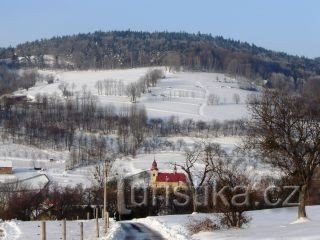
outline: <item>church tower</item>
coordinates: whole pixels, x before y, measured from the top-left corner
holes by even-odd
[[[150,172],[150,182],[151,186],[156,186],[156,182],[158,181],[156,181],[158,174],[158,169],[156,160],[154,158],[154,160],[151,167]]]

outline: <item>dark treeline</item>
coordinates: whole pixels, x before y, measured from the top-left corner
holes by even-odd
[[[19,74],[15,71],[10,70],[10,69],[5,66],[0,65],[0,95],[11,93],[20,88],[27,89],[31,87],[36,83],[38,76],[38,74],[34,71],[28,70],[30,71],[24,71],[20,74]]]
[[[66,219],[73,220],[78,218],[82,219],[86,219],[89,212],[90,219],[94,217],[93,213],[94,207],[98,206],[100,210],[103,203],[103,189],[98,187],[84,188],[81,184],[74,187],[60,187],[56,185],[51,185],[36,191],[29,191],[26,186],[21,186],[18,188],[10,189],[10,191],[1,191],[0,198],[0,214],[2,218],[7,220],[16,219],[27,221],[45,219]],[[116,201],[116,193],[115,195],[116,185],[111,181],[108,186],[108,210],[111,214],[115,211]],[[9,189],[7,184],[1,184],[0,189],[3,190]],[[99,210],[99,215],[102,213]]]
[[[207,34],[192,34],[181,32],[177,33],[161,32],[146,32],[120,31],[102,32],[98,32],[38,40],[33,42],[28,42],[19,45],[15,48],[0,49],[0,59],[6,59],[6,63],[12,66],[22,67],[86,69],[104,69],[121,68],[164,65],[174,68],[184,67],[185,69],[203,71],[219,71],[243,76],[252,79],[269,79],[273,73],[278,73],[288,77],[292,77],[295,81],[315,75],[320,74],[319,61],[302,57],[292,56],[284,53],[271,51],[251,44],[221,37],[213,37]]]

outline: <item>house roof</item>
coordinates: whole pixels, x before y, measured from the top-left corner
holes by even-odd
[[[186,176],[182,173],[158,173],[157,178],[156,176],[156,181],[159,182],[186,182]]]
[[[12,169],[12,161],[0,161],[0,167],[11,167]]]

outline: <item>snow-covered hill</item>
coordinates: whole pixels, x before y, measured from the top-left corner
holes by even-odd
[[[222,120],[238,119],[247,117],[246,102],[247,95],[252,93],[239,88],[237,80],[223,74],[213,73],[191,72],[176,72],[178,73],[165,72],[165,78],[160,80],[158,85],[149,89],[149,92],[138,99],[139,103],[145,105],[149,117],[160,118],[174,116],[178,116],[180,120],[188,118],[209,121],[213,119]],[[80,91],[85,87],[98,97],[100,104],[112,104],[119,109],[125,105],[131,104],[128,96],[110,95],[99,95],[96,86],[97,81],[108,80],[121,81],[125,86],[132,82],[136,82],[148,72],[149,68],[138,68],[134,69],[94,71],[38,71],[43,76],[52,75],[56,81],[50,85],[45,81],[37,83],[36,86],[27,90],[20,90],[15,94],[26,94],[34,98],[38,93],[45,94],[51,94],[56,93],[62,95],[59,85],[66,83],[73,92]],[[209,100],[214,94],[214,102],[212,105],[208,104]],[[238,94],[239,100],[238,105],[235,101],[234,96]],[[164,70],[166,68],[158,67]]]

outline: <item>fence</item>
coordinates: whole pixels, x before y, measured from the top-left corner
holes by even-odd
[[[76,223],[78,223],[77,227],[74,225],[75,221],[72,222],[72,226],[68,227],[68,223],[65,219],[60,221],[60,237],[56,236],[52,239],[56,239],[67,240],[68,238],[68,233],[73,232],[72,240],[77,238],[75,238],[77,235],[79,240],[84,240],[85,233],[86,229],[91,233],[87,234],[95,237],[91,239],[97,239],[101,236],[107,233],[107,229],[110,227],[109,220],[109,214],[107,211],[104,215],[103,210],[101,210],[101,214],[100,223],[102,220],[102,228],[100,228],[99,221],[99,208],[93,209],[94,223],[92,227],[92,220],[90,223],[90,214],[88,214],[86,220],[81,220],[77,219]],[[56,232],[50,234],[50,230],[47,226],[47,221],[41,221],[39,227],[39,232],[40,240],[47,240],[51,239],[52,235],[56,235]],[[88,228],[84,229],[85,224],[89,223]]]

